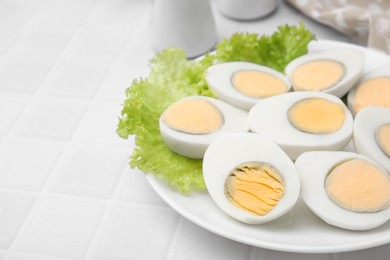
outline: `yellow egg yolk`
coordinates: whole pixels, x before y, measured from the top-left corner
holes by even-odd
[[[263,216],[270,212],[278,203],[283,196],[285,191],[285,188],[283,180],[278,171],[273,167],[267,164],[255,163],[248,163],[236,167],[228,177],[225,183],[225,194],[230,202],[237,207],[253,214]]]
[[[390,108],[390,77],[378,77],[376,78],[372,78],[365,81],[358,85],[355,94],[353,104],[354,102],[353,109],[356,114],[360,109],[369,106],[381,106]]]
[[[206,134],[211,133],[221,128],[224,123],[224,119],[221,113],[215,105],[211,104],[209,101],[200,99],[193,98],[191,99],[185,99],[177,102],[170,106],[164,113],[162,117],[162,121],[169,127],[175,130],[187,133],[194,134]]]
[[[345,70],[343,65],[339,62],[330,60],[318,60],[307,62],[301,65],[294,70],[292,76],[293,85],[296,90],[315,91],[321,91],[329,88],[333,86],[341,80],[345,74]]]
[[[376,140],[379,146],[386,155],[390,158],[390,124],[384,124],[377,129],[376,134]]]
[[[389,175],[372,164],[366,161],[358,159],[353,159],[336,166],[328,175],[325,182],[325,187],[329,198],[339,206],[345,209],[356,212],[376,212],[387,208],[390,203],[390,180]]]
[[[320,134],[326,134],[334,132],[341,128],[344,122],[345,118],[345,112],[343,108],[340,104],[320,98],[307,98],[297,102],[289,108],[288,113],[288,118],[290,122],[295,128],[299,130],[307,133]]]
[[[232,77],[232,84],[238,91],[247,96],[251,97],[260,98],[264,98],[287,92],[287,87],[286,83],[274,76],[267,73],[261,71],[251,70],[242,70],[234,73]]]

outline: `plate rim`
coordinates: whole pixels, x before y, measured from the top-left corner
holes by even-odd
[[[174,210],[180,215],[186,219],[202,228],[220,236],[237,242],[256,247],[285,252],[298,253],[339,253],[359,250],[371,248],[389,243],[390,243],[390,236],[386,239],[375,239],[362,242],[357,242],[339,245],[331,245],[327,246],[321,245],[317,246],[311,245],[300,245],[272,242],[264,240],[256,240],[251,238],[241,239],[234,236],[237,235],[229,231],[221,231],[220,228],[206,222],[201,218],[192,214],[185,209],[181,209],[171,198],[163,193],[161,187],[167,185],[152,174],[146,174],[146,179],[156,193]]]

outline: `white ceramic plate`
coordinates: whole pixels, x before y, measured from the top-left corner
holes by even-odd
[[[277,220],[270,223],[259,225],[249,225],[236,221],[223,213],[216,205],[207,192],[201,193],[195,193],[189,196],[184,196],[168,187],[166,184],[158,180],[152,175],[148,174],[147,179],[153,188],[165,202],[180,214],[194,223],[210,231],[227,238],[251,245],[275,250],[304,253],[327,253],[349,251],[368,248],[385,244],[390,242],[390,222],[376,229],[362,232],[350,231],[334,227],[327,224],[317,217],[300,201],[289,213]],[[390,62],[390,56],[374,50],[350,44],[331,41],[321,41],[312,42],[309,46],[309,50],[312,51],[336,47],[347,47],[360,49],[366,54],[366,60],[365,71],[372,69],[377,66]]]

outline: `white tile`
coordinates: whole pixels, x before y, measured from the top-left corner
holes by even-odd
[[[0,190],[0,248],[5,249],[9,248],[9,247],[17,234],[22,224],[26,218],[30,211],[36,199],[34,195],[29,194],[10,191],[6,191]]]
[[[144,173],[137,169],[130,169],[130,165],[128,170],[121,180],[118,189],[119,189],[116,195],[115,199],[126,202],[131,202],[143,204],[157,205],[162,206],[168,206],[156,193],[151,187],[147,181]]]
[[[40,15],[36,16],[33,21],[34,24],[45,25],[60,27],[68,27],[77,28],[82,24],[94,5],[97,0],[69,0],[65,1],[59,0],[50,0],[46,1],[44,5],[40,11]]]
[[[76,139],[78,142],[87,143],[103,144],[114,145],[119,145],[125,147],[130,147],[131,141],[122,139],[117,135],[116,131],[118,122],[119,122],[118,118],[120,115],[122,107],[118,104],[104,103],[96,103],[88,110],[87,114],[84,119],[80,126]]]
[[[0,49],[0,61],[6,56],[6,52],[5,51],[1,51]]]
[[[30,99],[28,97],[21,95],[17,95],[13,93],[3,92],[0,95],[0,134],[7,134],[10,130],[25,108],[28,103]]]
[[[38,254],[25,253],[19,252],[14,252],[10,254],[9,260],[67,260],[69,259],[54,257],[50,256],[46,256]]]
[[[113,148],[89,146],[75,146],[67,154],[66,158],[59,168],[59,171],[52,184],[50,187],[50,191],[54,192],[80,196],[88,196],[109,199],[117,182],[124,171],[129,154],[127,150]]]
[[[100,33],[82,33],[74,39],[72,47],[73,49],[70,51],[69,58],[74,61],[89,62],[108,63],[112,63],[121,52],[123,51],[128,40],[128,37],[126,36],[114,34]]]
[[[95,30],[115,32],[121,32],[130,33],[134,31],[136,27],[139,23],[147,8],[151,1],[152,0],[146,0],[142,1],[136,0],[112,0],[108,1],[101,1],[97,9],[89,20],[87,28]]]
[[[170,251],[167,259],[171,260],[190,259],[196,260],[197,259],[222,259],[226,260],[245,259],[249,260],[251,252],[251,247],[219,236],[213,233],[206,231],[202,228],[182,218],[174,239],[172,242]]]
[[[61,99],[49,98],[43,98],[41,99],[37,99],[36,102],[30,111],[25,115],[24,120],[17,131],[18,135],[30,137],[55,139],[56,140],[69,140],[73,134],[76,128],[79,124],[87,107],[87,103]]]
[[[166,255],[179,218],[171,209],[165,208],[138,206],[118,206],[113,208],[111,213],[107,220],[103,225],[101,232],[97,237],[97,241],[92,250],[92,255],[91,259],[96,260],[122,260],[135,259],[139,260],[160,259],[166,259]]]
[[[363,250],[359,250],[350,252],[340,253],[334,254],[332,260],[365,260],[369,259],[376,260],[387,260],[389,259],[390,249],[390,244],[380,246]]]
[[[149,32],[144,33],[136,33],[133,38],[132,38],[126,51],[120,59],[119,63],[129,66],[148,66],[150,60],[155,56],[155,52],[152,47],[151,42],[151,36]]]
[[[332,260],[332,254],[308,254],[298,253],[284,252],[269,250],[267,249],[257,248],[256,251],[251,259],[252,260],[278,260],[282,259],[295,260]]]
[[[150,32],[152,28],[151,28],[152,8],[153,4],[151,3],[147,8],[147,9],[140,21],[141,22],[137,25],[136,32],[139,33],[143,33]]]
[[[7,52],[11,47],[16,41],[19,35],[19,33],[17,29],[15,30],[8,29],[6,30],[0,30],[1,37],[2,39],[0,42],[0,51]]]
[[[108,68],[103,66],[97,66],[89,64],[72,63],[68,62],[65,62],[58,65],[53,73],[51,78],[47,84],[45,84],[45,88],[44,92],[50,95],[57,96],[69,97],[84,98],[93,98],[99,89],[105,77],[108,72]]]
[[[53,196],[44,199],[39,206],[17,246],[17,249],[25,252],[76,259],[83,259],[87,249],[94,235],[94,232],[101,218],[104,207],[101,203],[94,201],[67,199]]]
[[[59,58],[65,49],[71,38],[74,33],[73,31],[64,30],[60,30],[41,28],[31,28],[31,29],[23,31],[16,44],[13,50],[17,56],[28,57],[34,57],[54,59]]]
[[[54,63],[47,61],[41,61],[29,59],[16,58],[12,58],[4,62],[0,68],[0,90],[14,91],[18,92],[29,93],[34,93],[39,87],[50,71]]]
[[[63,149],[61,145],[46,142],[18,139],[13,139],[5,143],[0,155],[0,187],[15,189],[20,189],[30,191],[40,191],[47,178],[52,171]]]
[[[132,66],[130,67],[126,67],[118,68],[114,70],[110,73],[109,80],[104,84],[104,88],[100,95],[99,99],[106,101],[110,101],[119,102],[123,103],[126,97],[125,92],[127,88],[131,86],[132,82],[135,80],[140,80],[141,78],[145,78],[149,75],[150,68],[146,67],[138,67]]]
[[[37,7],[41,4],[42,0],[13,0],[11,1],[0,1],[0,32],[14,31],[18,31],[33,14]]]

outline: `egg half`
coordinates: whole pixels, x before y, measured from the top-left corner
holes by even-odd
[[[290,92],[269,98],[255,105],[249,112],[248,118],[250,130],[253,132],[269,138],[277,144],[289,155],[291,159],[295,160],[301,153],[314,150],[339,150],[348,144],[352,137],[353,125],[353,119],[351,113],[341,100],[335,96],[320,92],[306,92]]]
[[[248,131],[247,112],[224,102],[213,98],[202,96],[192,96],[180,100],[174,103],[165,110],[160,117],[159,122],[160,132],[163,139],[169,148],[175,152],[184,156],[192,158],[201,159],[210,143],[218,137],[226,133],[243,132]]]
[[[301,185],[301,196],[308,207],[319,217],[329,224],[338,227],[351,230],[366,230],[375,228],[383,224],[389,220],[390,216],[390,177],[378,164],[366,157],[356,153],[340,151],[314,151],[307,152],[298,157],[295,163],[296,168],[300,177]]]
[[[285,72],[295,91],[318,91],[328,93],[340,97],[344,96],[354,85],[359,79],[363,71],[364,65],[364,55],[362,51],[351,48],[334,48],[336,49],[331,49],[308,53],[291,61],[285,68]]]
[[[242,109],[248,110],[261,99],[262,99],[290,91],[291,85],[285,75],[271,68],[253,63],[247,62],[226,62],[210,66],[206,71],[206,81],[208,85],[215,93],[218,98],[224,101]]]
[[[270,140],[258,135],[251,133],[238,133],[236,134],[227,134],[219,138],[210,145],[205,154],[203,162],[203,174],[207,189],[212,198],[222,211],[231,217],[242,222],[250,224],[259,224],[271,221],[287,213],[295,204],[298,198],[300,189],[299,179],[293,163],[283,150]]]
[[[356,85],[348,94],[347,101],[348,99],[348,106],[354,115],[361,109],[368,106],[380,106],[390,108],[390,64],[386,64],[376,68],[364,74]]]
[[[371,106],[373,107],[366,107],[359,111],[356,116],[354,122],[354,134],[353,139],[355,150],[359,153],[368,157],[380,164],[386,171],[390,173],[390,108]]]

